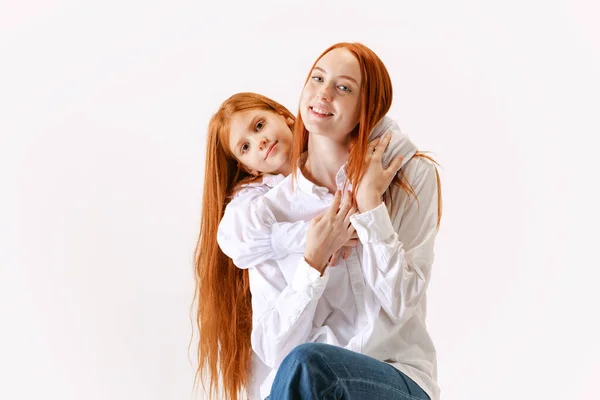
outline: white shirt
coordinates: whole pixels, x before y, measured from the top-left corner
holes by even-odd
[[[269,221],[269,225],[262,225],[259,231],[248,228],[258,223],[254,221],[245,222],[246,217],[252,219],[256,217],[255,208],[261,206],[250,202],[260,202],[259,198],[283,180],[286,176],[280,175],[263,174],[263,180],[244,185],[234,196],[232,200],[226,207],[225,215],[220,224],[218,234],[218,241],[222,249],[233,261],[240,268],[247,269],[270,259],[279,259],[293,252],[304,252],[306,235],[309,225],[308,221],[282,222],[273,220]],[[373,129],[369,137],[369,141],[379,137],[388,131],[391,135],[390,142],[382,157],[382,164],[386,169],[397,156],[403,156],[404,160],[400,167],[406,163],[416,152],[417,148],[394,120],[385,116]]]
[[[294,188],[290,177],[284,179],[265,194],[246,194],[253,197],[251,202],[241,194],[228,207],[219,229],[219,243],[223,251],[241,268],[249,268],[253,313],[252,347],[254,351],[249,388],[250,399],[263,399],[268,395],[278,367],[285,356],[297,345],[307,342],[321,342],[340,346],[389,363],[413,379],[434,400],[440,398],[436,379],[436,353],[425,324],[426,310],[426,290],[431,272],[434,241],[437,231],[437,180],[434,166],[427,160],[417,158],[409,161],[401,168],[419,198],[419,204],[401,188],[393,187],[391,191],[393,209],[388,210],[383,204],[372,211],[351,217],[361,242],[347,260],[339,260],[337,265],[326,269],[323,277],[305,262],[302,254],[307,222],[327,208],[334,197],[326,189],[315,185],[298,172]],[[277,252],[278,242],[284,242],[287,247],[298,251],[283,255]],[[346,177],[343,167],[337,175],[338,188],[342,187]],[[282,257],[278,260],[264,255],[270,252]],[[280,233],[289,228],[292,234],[285,237]],[[252,260],[252,248],[258,261]],[[252,247],[261,242],[263,247]]]

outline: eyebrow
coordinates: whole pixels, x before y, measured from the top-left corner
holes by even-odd
[[[258,121],[258,120],[262,118],[262,115],[260,114],[256,114],[255,116],[250,122],[248,126],[248,130],[250,131],[254,131],[255,128]]]
[[[357,86],[360,86],[356,80],[352,77],[347,75],[339,75],[338,77],[344,78],[354,82]],[[314,70],[321,72],[325,74],[327,74],[327,72],[323,69],[317,66],[313,68],[313,71],[316,71]]]

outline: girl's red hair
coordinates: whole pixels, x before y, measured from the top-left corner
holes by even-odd
[[[244,184],[261,178],[249,174],[229,151],[229,138],[230,120],[235,113],[250,110],[260,110],[273,111],[293,121],[294,117],[284,106],[262,95],[253,93],[238,93],[225,100],[209,122],[207,138],[205,174],[200,231],[194,255],[195,283],[194,304],[197,304],[196,323],[199,335],[197,352],[198,360],[195,383],[202,382],[203,388],[207,375],[209,384],[208,393],[211,398],[220,391],[219,379],[222,383],[222,389],[227,399],[238,400],[241,393],[247,386],[252,352],[250,338],[252,326],[251,296],[249,286],[248,271],[237,268],[233,263],[220,249],[217,242],[217,231],[225,209],[235,191]]]

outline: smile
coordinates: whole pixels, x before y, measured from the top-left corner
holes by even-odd
[[[333,116],[333,113],[328,112],[328,111],[318,107],[309,107],[312,112],[317,115],[327,117],[329,116]]]
[[[270,147],[267,152],[266,157],[265,155],[265,160],[273,153],[278,143],[278,141],[275,141]]]

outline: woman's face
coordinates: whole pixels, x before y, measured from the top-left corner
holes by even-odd
[[[235,113],[230,122],[229,149],[239,162],[244,165],[249,172],[256,174],[260,172],[286,175],[290,174],[289,157],[292,140],[292,133],[290,127],[283,116],[273,111],[259,110],[249,110]]]
[[[343,142],[347,140],[347,136],[358,124],[360,113],[360,102],[361,74],[359,63],[355,56],[348,50],[344,48],[338,48],[330,51],[319,60],[313,69],[309,79],[303,89],[300,104],[300,113],[307,130],[311,133],[330,137],[335,140]]]

